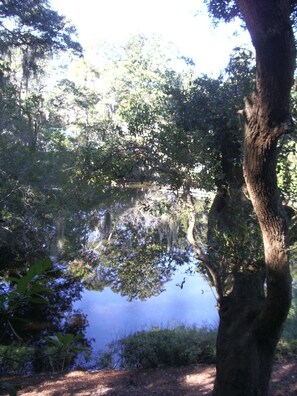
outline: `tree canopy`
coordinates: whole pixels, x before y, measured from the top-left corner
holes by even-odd
[[[1,37],[1,47],[2,51],[12,47],[26,47],[32,51],[43,51],[43,53],[60,50],[64,51],[70,49],[81,54],[81,47],[79,43],[72,38],[76,31],[74,27],[69,24],[64,16],[60,15],[49,7],[49,2],[46,0],[27,0],[23,1],[17,0],[1,0],[0,5]]]

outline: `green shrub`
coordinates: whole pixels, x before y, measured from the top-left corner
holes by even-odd
[[[111,351],[105,351],[101,353],[99,353],[98,357],[98,361],[100,369],[112,369],[116,367],[117,366],[114,362],[113,352]]]
[[[200,363],[213,363],[215,360],[215,344],[216,332],[212,329],[192,327],[188,327],[181,325],[175,328],[169,328],[165,329],[159,328],[153,328],[148,331],[141,331],[116,341],[109,345],[110,351],[113,356],[115,361],[118,360],[118,366],[125,369],[142,368],[152,368],[166,366],[183,366]]]
[[[0,345],[0,374],[25,374],[31,370],[33,356],[34,354],[34,349],[24,344],[21,345],[17,343],[14,343],[10,345]]]
[[[75,335],[70,333],[64,334],[58,332],[52,336],[45,337],[47,344],[44,349],[44,359],[48,360],[49,366],[53,372],[61,372],[66,370],[70,368],[74,364],[75,360],[79,354],[84,354],[86,359],[90,352],[90,348],[84,344],[84,338],[82,334]]]

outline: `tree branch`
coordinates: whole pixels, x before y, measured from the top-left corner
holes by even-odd
[[[206,268],[216,289],[216,298],[219,303],[223,296],[222,286],[218,272],[214,265],[209,261],[209,257],[203,250],[199,244],[196,237],[195,227],[196,221],[196,216],[194,202],[194,198],[190,192],[187,192],[185,198],[186,205],[189,210],[188,224],[187,233],[187,238],[189,242],[192,246],[195,252],[196,258],[200,261],[202,261]]]

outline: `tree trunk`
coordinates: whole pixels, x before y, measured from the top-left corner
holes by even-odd
[[[281,135],[288,132],[291,127],[289,112],[289,99],[295,64],[295,49],[290,17],[290,1],[252,0],[238,0],[238,5],[245,21],[256,50],[256,89],[252,97],[246,100],[245,110],[246,114],[244,146],[244,176],[248,194],[260,225],[264,247],[265,277],[260,269],[248,273],[244,270],[234,278],[234,286],[232,292],[222,297],[220,304],[220,321],[217,345],[217,373],[214,391],[214,396],[264,396],[268,394],[268,387],[275,349],[290,306],[291,296],[291,280],[289,267],[288,250],[289,246],[286,214],[282,206],[277,184],[276,167],[278,141]]]
[[[265,292],[264,288],[265,276],[265,270],[260,236],[256,234],[254,229],[257,228],[256,220],[252,215],[252,208],[250,203],[243,192],[243,183],[235,185],[229,184],[228,188],[221,187],[213,203],[209,217],[208,243],[209,247],[209,260],[216,263],[216,268],[219,275],[221,290],[218,301],[220,320],[217,341],[217,374],[214,395],[264,395],[268,384],[270,369],[267,365],[266,356],[269,350],[270,339],[262,339],[260,328],[258,328],[260,316],[265,303]]]
[[[224,198],[217,196],[212,209],[213,220],[210,216],[210,225],[214,228],[214,217],[216,221],[216,236],[223,231],[228,238],[237,238],[232,252],[229,246],[219,252],[221,262],[218,268],[223,292],[219,300],[219,311],[220,321],[217,342],[217,373],[214,391],[214,396],[264,396],[268,394],[268,388],[275,349],[281,333],[283,323],[286,318],[290,306],[291,296],[291,281],[288,260],[288,249],[286,215],[280,203],[274,175],[276,151],[276,145],[269,145],[269,154],[262,150],[250,150],[250,154],[245,153],[244,171],[249,194],[254,194],[252,201],[260,225],[263,238],[265,266],[260,257],[244,254],[240,255],[240,249],[251,248],[244,245],[244,238],[238,238],[241,232],[239,221],[247,222],[249,218],[248,210],[240,211],[240,206],[245,205],[244,199],[240,199],[239,191],[229,189]],[[211,230],[209,230],[209,252],[210,260],[215,261],[213,250],[217,250],[214,238],[210,238]],[[260,174],[256,171],[255,167],[261,169]],[[231,259],[236,255],[235,264]],[[225,220],[231,218],[228,225]]]

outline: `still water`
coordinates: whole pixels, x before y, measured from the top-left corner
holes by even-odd
[[[198,274],[186,277],[186,281],[182,289],[178,285],[183,281],[184,275],[181,270],[165,285],[166,290],[158,296],[149,298],[145,301],[135,300],[131,302],[119,294],[114,293],[108,288],[101,292],[84,290],[80,301],[77,301],[74,305],[74,309],[80,309],[87,317],[89,324],[86,330],[86,337],[94,340],[93,345],[93,351],[104,350],[107,344],[122,337],[140,330],[148,329],[153,326],[164,327],[174,326],[181,324],[202,326],[216,326],[218,322],[218,315],[216,307],[216,301],[213,292],[203,276]]]
[[[86,316],[89,324],[85,334],[86,338],[93,339],[93,351],[103,351],[109,343],[138,331],[150,329],[152,327],[173,327],[178,325],[215,326],[219,323],[215,297],[212,290],[202,275],[196,272],[184,274],[191,262],[193,268],[197,263],[191,261],[191,253],[185,240],[187,230],[180,219],[185,217],[185,211],[179,200],[169,192],[154,188],[141,188],[133,186],[129,189],[117,191],[115,199],[111,196],[98,207],[78,218],[85,223],[83,228],[76,225],[76,229],[84,229],[86,233],[84,240],[84,251],[88,260],[91,255],[91,269],[104,268],[104,262],[115,278],[114,284],[121,284],[116,294],[108,286],[102,291],[95,291],[96,287],[90,282],[92,290],[85,289],[80,300],[75,302],[73,308],[78,309]],[[145,301],[136,300],[130,301],[119,293],[131,293],[130,281],[144,291],[148,288],[147,296],[164,287],[166,290],[157,296],[149,298]],[[171,272],[170,264],[177,269],[171,280],[167,282],[166,268]],[[203,228],[203,205],[201,204],[200,228]],[[158,271],[146,271],[149,263]],[[137,271],[138,265],[143,271]],[[97,279],[96,270],[93,279]],[[99,271],[99,281],[102,275]],[[130,265],[137,262],[137,266]],[[183,284],[182,288],[176,284]]]

